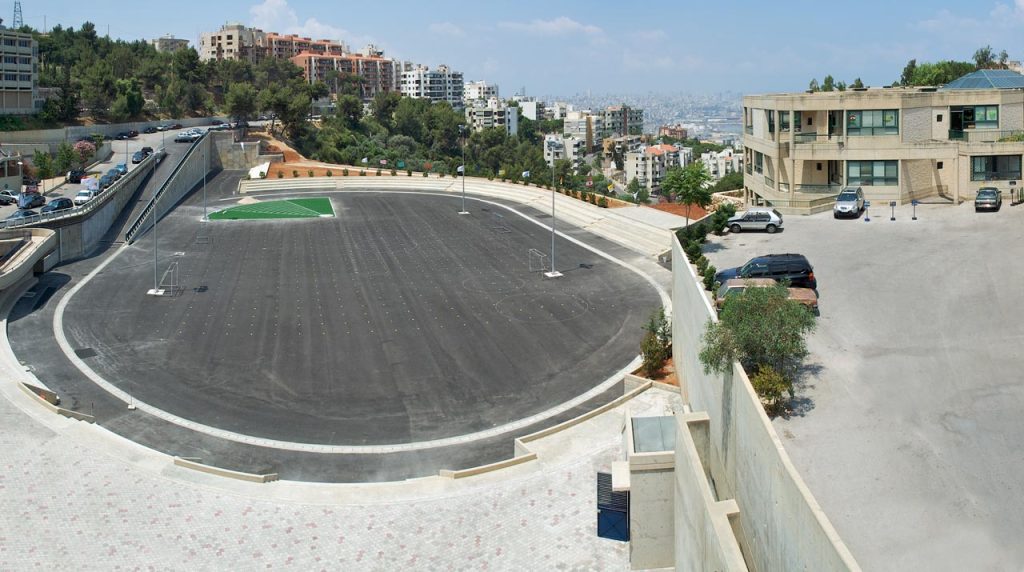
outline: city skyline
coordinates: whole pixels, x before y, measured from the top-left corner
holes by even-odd
[[[389,11],[334,11],[310,0],[230,0],[212,5],[186,0],[164,8],[158,5],[73,5],[60,1],[36,0],[22,3],[25,24],[40,29],[61,26],[79,28],[86,20],[94,23],[99,34],[127,40],[150,39],[168,34],[196,43],[199,33],[214,31],[227,22],[238,22],[268,31],[344,41],[353,51],[373,42],[389,57],[434,66],[444,63],[463,72],[467,80],[497,82],[504,97],[524,89],[529,94],[633,93],[710,92],[764,93],[803,90],[811,79],[829,75],[848,83],[859,77],[866,85],[887,85],[896,80],[907,61],[969,60],[976,49],[989,44],[996,52],[1006,49],[1011,59],[1022,59],[1010,34],[1024,22],[1024,1],[975,3],[913,0],[901,3],[868,2],[821,5],[802,1],[766,6],[748,1],[734,2],[726,13],[714,5],[673,6],[657,11],[636,9],[620,3],[588,3],[572,0],[553,6],[533,0],[517,3],[514,8],[444,0],[427,5],[410,2],[391,3]],[[13,1],[0,14],[10,25]]]

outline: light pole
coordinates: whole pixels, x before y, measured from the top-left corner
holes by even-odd
[[[203,216],[202,221],[204,222],[208,221],[207,208],[207,198],[206,187],[208,168],[208,153],[209,139],[204,144],[203,152],[204,164],[203,168],[204,172],[203,179]]]
[[[467,126],[464,125],[459,125],[460,136],[462,139],[462,164],[460,168],[462,177],[462,209],[458,214],[462,215],[469,214],[466,208],[465,182],[466,174],[465,150],[466,140],[464,133]]]
[[[556,270],[555,261],[555,224],[556,220],[555,215],[555,162],[554,154],[552,154],[552,184],[551,197],[552,201],[551,236],[551,268],[549,272],[545,273],[546,278],[558,278],[564,276]]]

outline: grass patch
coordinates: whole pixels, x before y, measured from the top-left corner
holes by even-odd
[[[209,215],[210,220],[256,220],[302,218],[317,218],[323,216],[334,216],[334,211],[328,198],[304,198],[300,199],[269,201],[233,207],[216,212]]]

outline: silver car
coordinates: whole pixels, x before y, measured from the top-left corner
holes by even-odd
[[[864,195],[861,187],[847,187],[840,192],[833,207],[833,212],[834,218],[839,218],[844,216],[857,217],[864,211]]]
[[[783,226],[783,218],[781,213],[774,209],[766,207],[752,207],[746,211],[737,214],[729,219],[727,223],[728,227],[732,233],[738,233],[745,230],[763,230],[769,233],[774,233]]]
[[[975,211],[977,212],[983,209],[997,211],[1001,208],[1002,200],[1001,191],[993,187],[982,187],[977,192],[974,204]]]

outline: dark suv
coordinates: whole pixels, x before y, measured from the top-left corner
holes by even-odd
[[[805,257],[799,254],[772,254],[753,258],[741,267],[722,270],[715,275],[715,281],[723,284],[728,280],[734,278],[769,278],[778,281],[788,281],[790,286],[815,289],[817,286],[813,268]]]

